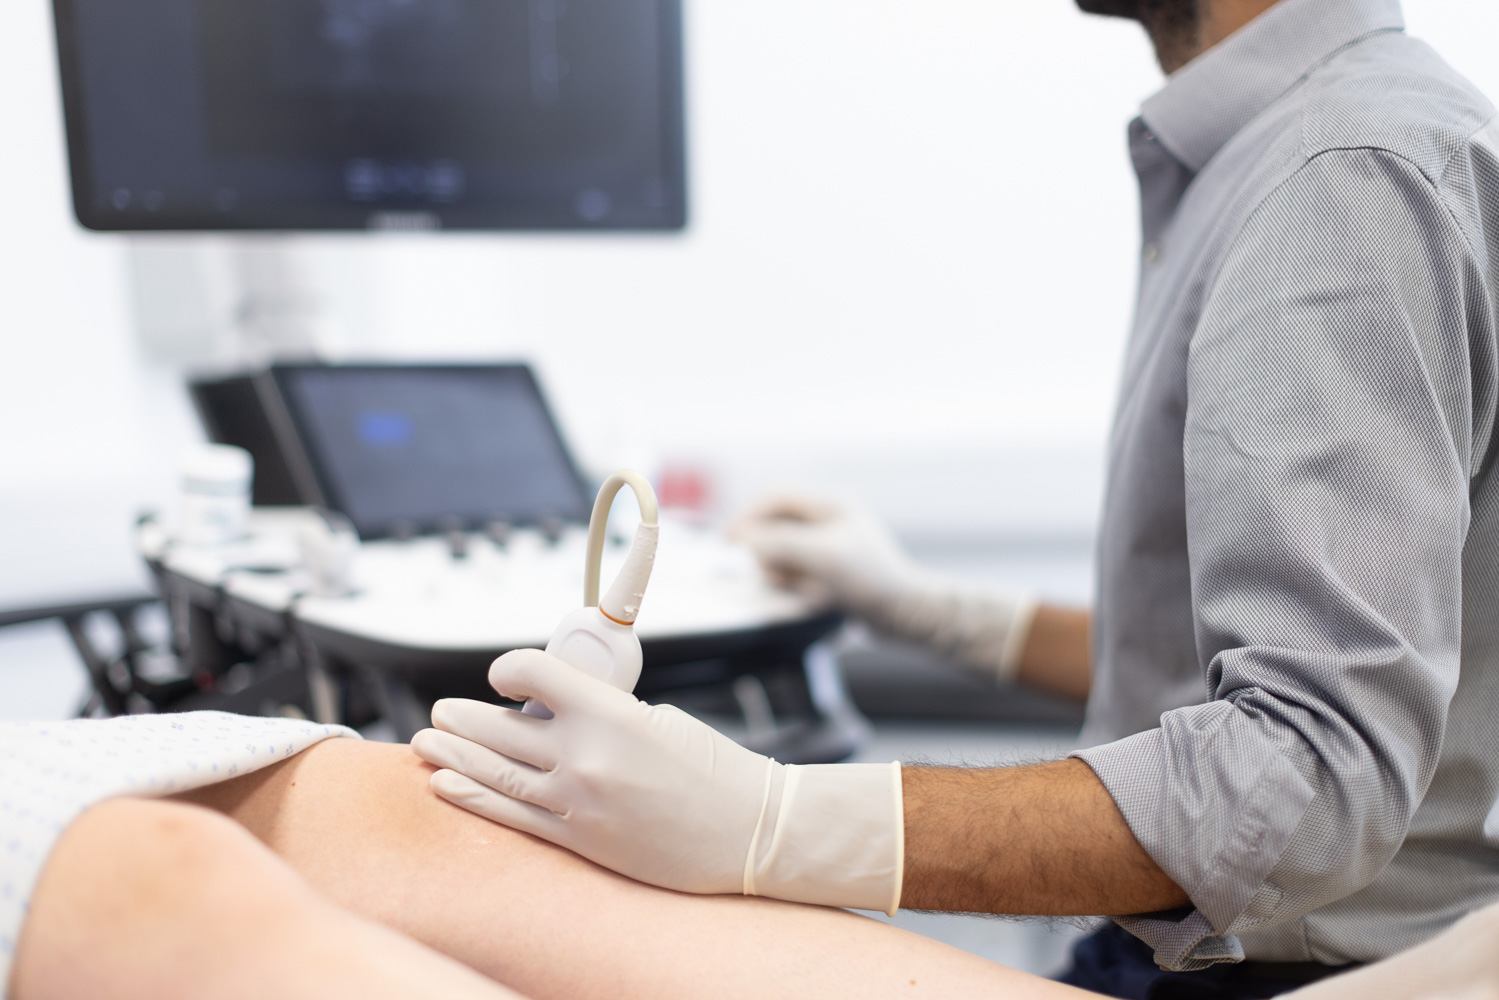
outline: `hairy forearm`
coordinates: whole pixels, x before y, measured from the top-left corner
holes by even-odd
[[[1086,700],[1091,687],[1092,673],[1091,642],[1091,613],[1087,610],[1042,604],[1034,613],[1019,662],[1017,679],[1026,684],[1051,693],[1078,700]]]
[[[1087,915],[1155,912],[1185,905],[1189,899],[1146,854],[1101,782],[1084,762],[1074,759],[1032,766],[994,769],[904,768],[905,872],[901,905],[907,908],[1034,915]]]

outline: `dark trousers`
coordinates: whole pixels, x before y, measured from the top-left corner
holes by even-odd
[[[1219,964],[1197,972],[1169,972],[1156,967],[1151,948],[1115,924],[1111,923],[1076,944],[1070,969],[1058,978],[1060,982],[1125,1000],[1267,1000],[1344,969],[1312,963],[1261,963]]]

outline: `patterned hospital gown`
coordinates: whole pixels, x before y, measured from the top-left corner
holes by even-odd
[[[295,720],[249,717],[217,712],[130,716],[104,720],[0,723],[0,1000],[5,1000],[16,946],[34,886],[52,848],[68,824],[92,804],[117,796],[162,796],[213,784],[290,757],[331,736],[359,737],[350,729]]]

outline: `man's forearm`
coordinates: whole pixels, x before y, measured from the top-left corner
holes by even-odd
[[[902,774],[905,823],[905,873],[901,905],[908,908],[1013,914],[1078,915],[1145,913],[1187,905],[1188,899],[1144,851],[1101,782],[1084,762],[1074,759],[1039,765],[997,769],[904,767]]]
[[[1043,604],[1036,608],[1030,624],[1018,667],[1017,679],[1026,684],[1058,695],[1085,701],[1090,691],[1092,675],[1091,642],[1091,613],[1086,610]]]

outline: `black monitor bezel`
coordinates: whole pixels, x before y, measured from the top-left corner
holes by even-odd
[[[309,427],[306,415],[291,388],[291,382],[304,372],[313,371],[375,372],[410,371],[425,373],[479,374],[505,371],[522,373],[539,401],[567,469],[577,486],[580,508],[575,512],[558,511],[553,514],[563,522],[585,523],[591,509],[591,491],[574,458],[545,392],[530,365],[523,363],[377,363],[325,364],[310,362],[272,365],[266,373],[278,403],[298,443],[301,459],[315,481],[316,493],[321,505],[350,517],[347,501],[331,474],[327,458]],[[383,524],[354,524],[361,538],[369,540],[397,536],[409,531],[416,534],[429,534],[451,529],[450,518],[458,518],[465,529],[476,529],[504,512],[496,510],[451,513],[437,520],[425,521],[414,519]],[[535,527],[541,519],[518,519],[510,523],[520,527]]]
[[[399,209],[387,211],[360,205],[313,204],[283,209],[234,210],[210,215],[168,210],[123,219],[97,210],[92,197],[93,188],[81,64],[76,42],[76,0],[52,0],[74,215],[84,228],[98,232],[196,231],[209,232],[258,231],[353,231],[370,229],[550,232],[678,232],[686,228],[688,216],[685,79],[682,0],[658,0],[663,52],[671,54],[662,76],[662,161],[676,201],[656,224],[613,224],[607,221],[590,222],[571,214],[527,212],[524,207],[508,206],[489,215],[466,206],[436,206],[416,212]]]
[[[272,416],[268,411],[256,371],[228,375],[195,375],[188,378],[188,393],[208,439],[212,442],[240,447],[250,452],[254,461],[252,500],[256,506],[304,506],[316,504],[316,498],[307,494],[306,486],[296,474],[284,435],[278,434]],[[243,390],[251,399],[266,433],[258,440],[245,440],[227,432],[225,421],[225,395]]]

